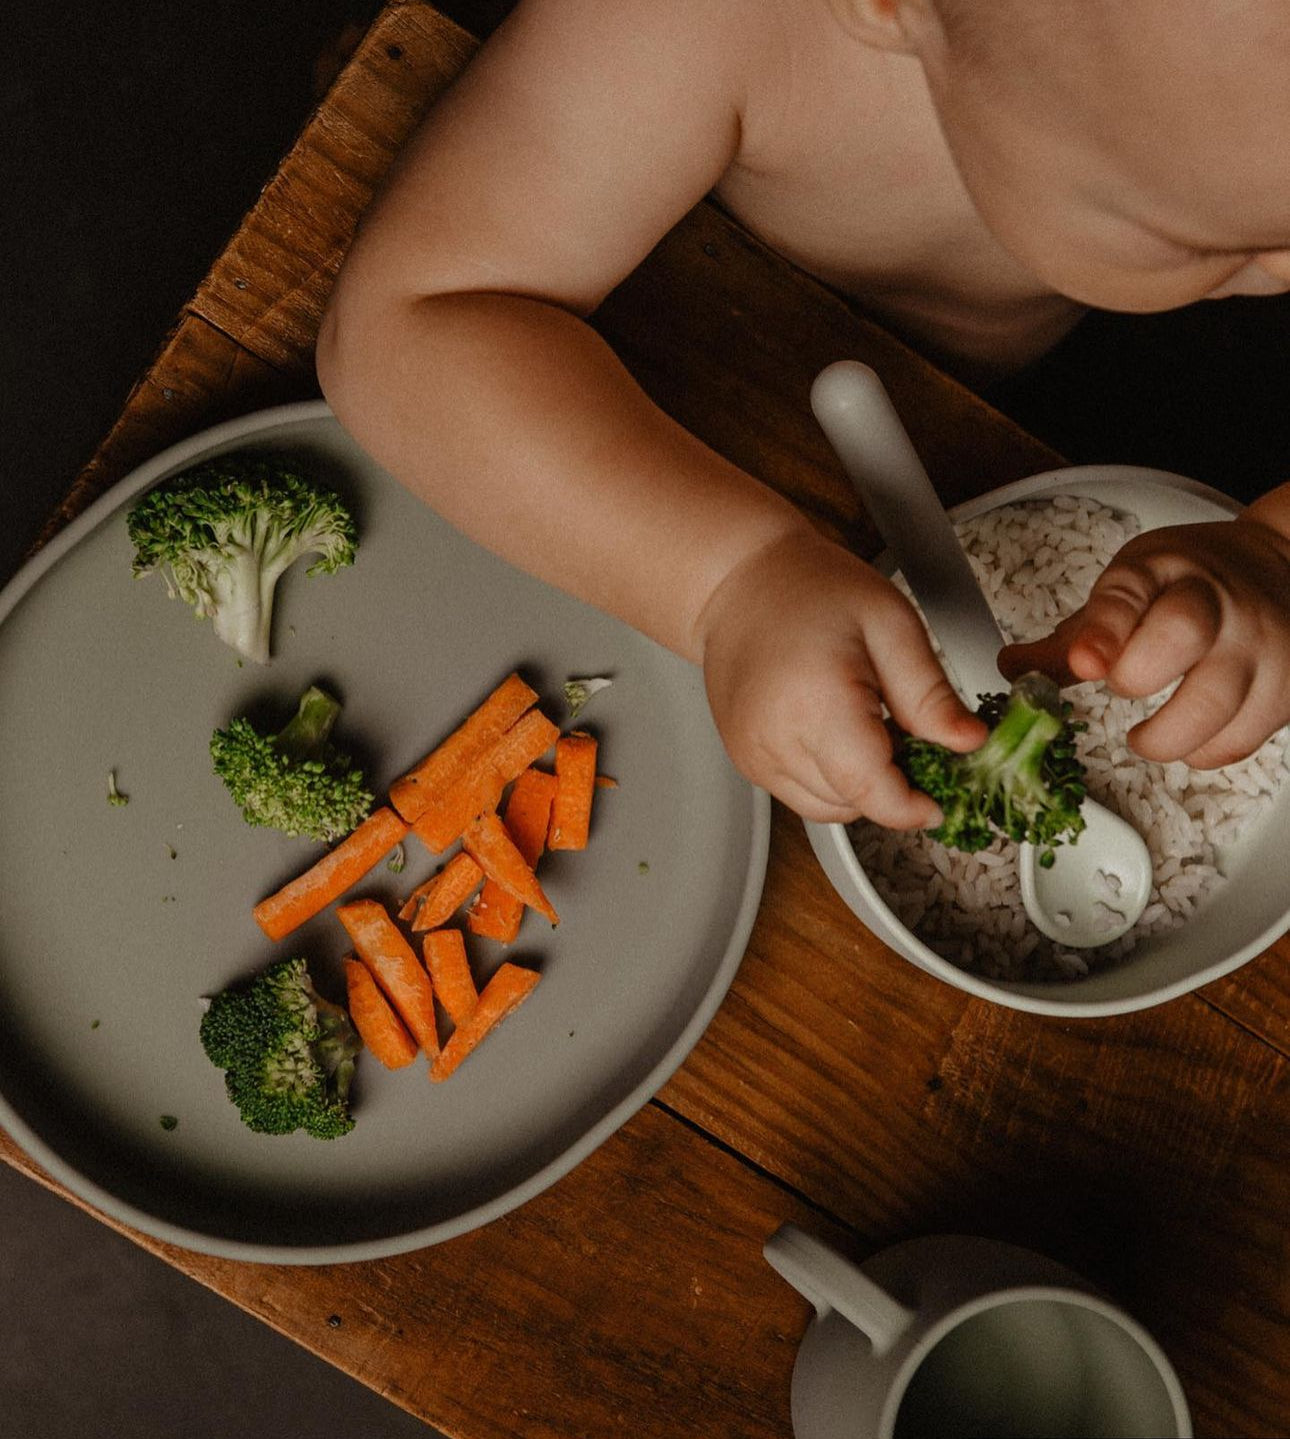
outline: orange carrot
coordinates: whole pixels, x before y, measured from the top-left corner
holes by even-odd
[[[455,1025],[461,1025],[474,1010],[478,995],[467,956],[463,936],[458,929],[436,929],[425,934],[423,941],[423,956],[439,1002]]]
[[[344,959],[349,1013],[355,1027],[367,1048],[380,1063],[391,1069],[401,1068],[411,1063],[417,1055],[417,1046],[377,985],[369,969],[356,959],[348,956]]]
[[[474,1009],[467,1019],[456,1028],[431,1067],[430,1076],[435,1082],[447,1079],[486,1036],[530,994],[539,980],[539,973],[505,962],[487,983]]]
[[[440,852],[456,841],[471,821],[482,812],[496,808],[505,786],[554,745],[559,733],[558,727],[539,710],[530,709],[447,788],[428,798],[413,826],[413,832],[433,851]]]
[[[459,775],[472,766],[517,719],[537,701],[537,693],[513,672],[444,740],[411,770],[391,785],[389,795],[391,803],[410,823],[416,819],[432,796],[450,786]]]
[[[359,957],[367,966],[417,1043],[432,1059],[439,1051],[432,984],[423,966],[383,906],[375,900],[357,900],[340,907],[337,914],[352,940]]]
[[[473,894],[483,878],[482,871],[473,858],[464,851],[458,851],[439,872],[413,890],[397,914],[399,918],[410,923],[414,931],[439,928]]]
[[[389,807],[380,807],[372,812],[356,829],[308,870],[253,908],[253,917],[270,940],[280,940],[331,903],[377,865],[408,833],[408,824]]]
[[[525,862],[535,870],[544,849],[552,802],[556,786],[555,775],[530,767],[516,778],[503,813],[503,823]],[[524,907],[522,901],[502,888],[496,880],[488,879],[467,914],[466,921],[472,933],[510,944],[518,935]]]
[[[463,848],[475,858],[486,876],[495,880],[502,888],[542,914],[554,925],[558,923],[558,916],[534,874],[508,833],[502,821],[495,811],[488,811],[472,822],[462,837]]]
[[[551,850],[581,850],[587,847],[593,796],[596,785],[597,740],[585,731],[573,731],[557,740],[555,762],[557,789],[553,803],[547,844]]]

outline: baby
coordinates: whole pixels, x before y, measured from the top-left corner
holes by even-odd
[[[317,354],[320,382],[339,418],[369,452],[449,520],[506,559],[608,611],[702,666],[711,709],[730,756],[746,775],[807,818],[925,827],[940,816],[894,767],[883,707],[904,729],[964,751],[982,742],[985,728],[954,695],[908,602],[876,571],[822,536],[783,498],[706,447],[654,407],[583,318],[706,193],[803,269],[856,296],[900,334],[962,374],[985,380],[1027,365],[1066,333],[1086,307],[1151,312],[1223,295],[1280,293],[1290,287],[1290,6],[1283,0],[523,0],[407,146],[351,250],[324,321]],[[1183,676],[1172,698],[1132,733],[1139,754],[1211,768],[1245,756],[1290,718],[1290,484],[1257,500],[1236,521],[1153,531],[1129,543],[1101,576],[1085,608],[1046,639],[1001,653],[1004,674],[1040,667],[1062,680],[1102,679],[1119,694],[1142,697]]]

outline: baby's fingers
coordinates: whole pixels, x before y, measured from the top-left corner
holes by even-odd
[[[1112,562],[1095,583],[1084,606],[1067,621],[1067,663],[1072,677],[1080,681],[1108,678],[1140,625],[1161,593],[1161,587],[1152,571],[1148,567],[1124,562]]]
[[[959,698],[931,648],[920,620],[911,613],[909,625],[892,626],[872,639],[869,652],[882,683],[883,697],[894,720],[904,731],[964,753],[983,744],[988,728]]]
[[[1061,687],[1077,682],[1080,677],[1073,673],[1068,662],[1070,646],[1082,623],[1082,610],[1064,620],[1049,634],[1034,641],[1006,645],[1001,649],[997,661],[1001,674],[1011,683],[1027,672],[1038,671],[1048,676]]]
[[[1145,759],[1163,762],[1182,758],[1197,768],[1211,768],[1234,761],[1252,752],[1281,723],[1277,709],[1254,694],[1255,670],[1248,658],[1236,652],[1214,655],[1192,668],[1167,702],[1157,712],[1131,730],[1128,739],[1133,749]]]
[[[1181,675],[1189,672],[1210,652],[1218,636],[1222,617],[1219,603],[1210,584],[1190,575],[1165,587],[1152,602],[1107,672],[1108,681],[1116,692],[1129,697],[1142,697],[1156,693]]]
[[[786,779],[801,791],[812,812],[775,791],[805,817],[827,822],[850,821],[862,816],[891,829],[930,827],[940,822],[940,809],[927,795],[913,788],[893,761],[893,741],[871,692],[864,686],[855,687],[849,714],[845,705],[839,707],[828,727],[812,740],[805,740]]]
[[[890,829],[930,828],[941,822],[941,811],[928,796],[911,788],[899,770],[889,763],[871,772],[862,786],[836,788],[822,777],[812,776],[809,783],[794,775],[785,775],[770,791],[803,818],[821,823],[849,823],[863,817]]]

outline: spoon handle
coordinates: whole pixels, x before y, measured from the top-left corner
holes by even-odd
[[[811,405],[816,417],[941,646],[945,663],[966,703],[974,708],[979,695],[1008,689],[997,667],[997,653],[1004,640],[950,520],[879,378],[871,368],[856,361],[838,361],[819,373],[811,390]]]

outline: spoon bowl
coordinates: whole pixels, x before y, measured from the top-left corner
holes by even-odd
[[[819,373],[811,390],[811,405],[815,415],[940,644],[946,667],[962,698],[973,708],[976,696],[1008,688],[996,664],[1003,637],[949,518],[877,374],[857,361],[839,361]],[[1023,844],[1018,858],[1023,902],[1031,922],[1046,936],[1075,949],[1108,944],[1134,926],[1147,902],[1152,887],[1152,865],[1148,846],[1133,826],[1087,797],[1080,812],[1086,824],[1078,843],[1056,846],[1051,865],[1045,868],[1034,846]]]

